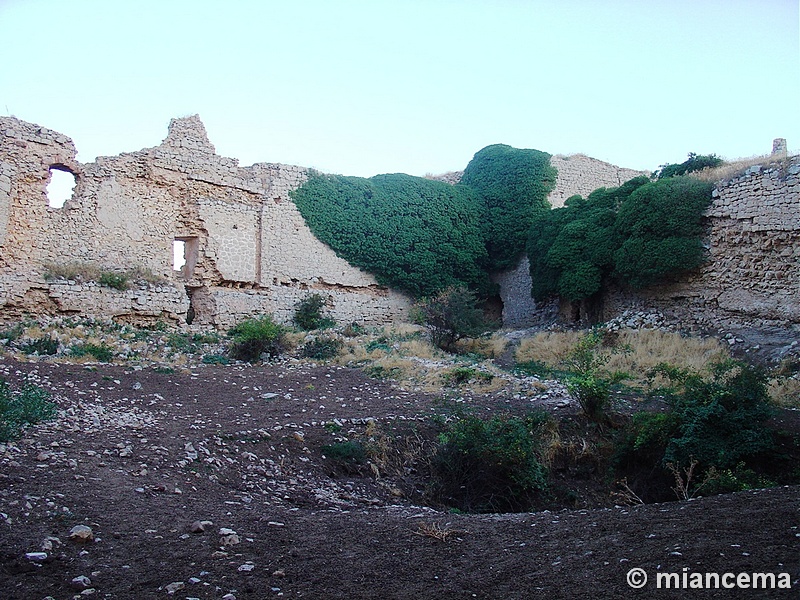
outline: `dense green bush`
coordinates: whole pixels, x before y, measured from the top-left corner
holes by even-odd
[[[265,315],[261,317],[246,320],[238,324],[228,331],[228,335],[233,339],[229,349],[229,354],[233,359],[256,363],[262,356],[273,357],[280,355],[286,349],[285,328],[274,322],[271,316]]]
[[[468,187],[399,174],[380,175],[367,179],[334,175],[315,174],[299,188],[290,194],[314,234],[349,262],[374,274],[380,283],[404,290],[416,298],[431,295],[451,285],[462,284],[486,291],[492,286],[485,269],[487,256],[481,227],[484,217],[480,196]]]
[[[436,346],[448,352],[456,351],[455,343],[464,338],[480,336],[495,326],[485,319],[482,309],[478,306],[476,294],[464,287],[451,287],[440,292],[434,296],[420,301],[415,307],[421,321],[429,331],[431,336],[431,342]]]
[[[99,276],[98,282],[102,285],[122,291],[129,289],[130,285],[130,275],[125,272],[102,271]]]
[[[651,182],[645,177],[637,177],[616,188],[600,188],[584,199],[578,196],[568,199],[564,207],[535,213],[528,242],[533,297],[540,301],[555,295],[573,301],[594,297],[611,282],[636,288],[646,287],[667,276],[696,268],[702,263],[704,257],[701,239],[703,231],[703,212],[711,201],[712,184],[685,177],[667,179]]]
[[[36,354],[41,356],[48,355],[53,355],[57,354],[59,347],[58,341],[54,338],[48,335],[25,342],[19,348],[26,354]]]
[[[774,445],[773,433],[766,423],[771,414],[766,375],[758,368],[738,361],[726,360],[712,365],[710,375],[704,378],[700,373],[663,366],[653,372],[669,379],[670,386],[657,391],[666,397],[668,408],[664,413],[637,413],[621,432],[616,444],[615,462],[620,473],[639,471],[660,474],[661,481],[669,481],[668,472],[685,474],[690,468],[694,474],[693,487],[703,486],[702,493],[733,491],[736,487],[759,479],[759,475],[750,472],[753,465],[768,456]],[[664,499],[650,496],[649,500]]]
[[[688,177],[676,177],[657,181],[638,188],[619,208],[613,230],[622,242],[614,254],[615,278],[634,288],[646,287],[671,274],[679,273],[696,268],[703,262],[704,254],[701,237],[703,233],[703,213],[710,203],[713,184]]]
[[[679,164],[673,164],[671,163],[663,165],[653,174],[653,179],[663,179],[671,177],[680,176],[707,168],[712,168],[721,165],[724,161],[714,154],[708,155],[698,155],[695,153],[689,153],[687,160]]]
[[[325,306],[325,299],[321,294],[313,293],[296,304],[293,322],[301,329],[306,331],[329,328],[335,326],[335,322],[332,318],[323,316],[323,309]]]
[[[466,168],[461,179],[461,184],[468,186],[479,193],[485,206],[484,236],[489,258],[488,270],[493,271],[514,268],[524,251],[533,216],[538,212],[550,208],[546,197],[555,185],[557,172],[550,164],[550,154],[530,149],[517,149],[506,145],[499,144],[489,146],[476,153]]]
[[[5,379],[0,378],[0,442],[6,442],[18,438],[25,427],[54,417],[56,413],[56,405],[49,401],[48,393],[40,387],[30,384],[26,385],[16,393],[12,391]]]
[[[540,461],[537,453],[540,448],[540,428],[551,418],[544,413],[534,413],[525,418],[498,414],[486,420],[470,415],[454,421],[439,435],[439,443],[432,460],[432,495],[439,502],[466,512],[518,512],[530,510],[548,489],[547,470]]]

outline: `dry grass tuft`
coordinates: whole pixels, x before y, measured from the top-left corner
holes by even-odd
[[[782,164],[789,159],[783,158],[779,158],[774,155],[769,154],[737,159],[725,162],[720,166],[690,173],[689,176],[699,179],[703,181],[713,182],[729,180],[739,177],[749,168],[756,165],[761,165],[765,166],[770,165]]]
[[[536,361],[541,362],[552,368],[557,367],[584,334],[578,331],[545,331],[538,332],[531,337],[522,340],[515,354],[515,359],[517,363],[531,362]]]
[[[792,377],[777,377],[769,380],[769,394],[772,401],[778,406],[784,408],[795,408],[800,409],[800,379]]]
[[[437,523],[420,523],[416,531],[412,532],[416,535],[423,537],[429,537],[439,541],[446,542],[453,538],[458,539],[463,535],[468,533],[467,531],[450,528],[447,524],[443,526]]]

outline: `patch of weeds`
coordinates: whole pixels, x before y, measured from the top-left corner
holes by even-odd
[[[366,461],[366,449],[359,441],[345,441],[323,446],[322,449],[323,454],[329,458],[346,471],[351,472],[357,471]]]
[[[230,360],[226,356],[217,354],[204,354],[201,361],[205,364],[218,365],[226,365],[230,364]]]
[[[466,384],[473,381],[479,383],[489,383],[495,378],[493,374],[470,367],[456,367],[443,374],[443,378],[445,385],[452,386],[458,386]]]
[[[112,362],[114,354],[112,349],[104,343],[98,344],[85,344],[71,348],[70,351],[70,355],[77,358],[88,356],[92,356],[101,362]]]
[[[392,347],[390,346],[389,341],[385,336],[382,336],[376,340],[372,340],[365,345],[365,350],[370,353],[376,350],[380,350],[384,352],[389,353],[392,351]]]
[[[120,291],[124,291],[130,288],[130,281],[129,274],[124,272],[110,271],[101,271],[98,280],[100,284]]]
[[[171,367],[167,366],[156,366],[152,368],[155,373],[164,374],[173,374],[175,373],[175,369]]]
[[[398,377],[402,374],[402,370],[397,367],[393,367],[387,368],[381,365],[371,365],[364,368],[364,371],[367,376],[378,379],[390,379]]]
[[[327,431],[333,434],[341,432],[344,427],[332,421],[330,422],[326,422],[323,426]]]
[[[366,334],[367,331],[365,327],[356,322],[352,322],[345,327],[342,333],[345,337],[357,337]]]
[[[189,354],[196,352],[197,348],[196,344],[194,343],[191,335],[186,333],[176,333],[178,332],[168,334],[166,340],[168,346],[175,352]]]
[[[334,358],[339,352],[343,346],[342,340],[329,336],[319,336],[305,343],[301,350],[301,357],[323,360],[328,360]]]
[[[55,355],[58,351],[59,345],[58,341],[48,336],[38,338],[25,343],[20,346],[20,350],[26,354],[31,355],[36,354],[41,356],[46,355]]]
[[[533,376],[542,378],[550,376],[553,372],[551,368],[546,365],[543,361],[537,360],[531,360],[527,361],[516,363],[513,370],[515,372],[525,376]]]
[[[17,392],[13,392],[6,381],[0,377],[0,442],[6,442],[18,438],[26,426],[54,418],[56,414],[56,405],[49,401],[49,394],[43,389],[30,383]]]
[[[191,337],[191,341],[197,344],[218,344],[221,340],[220,336],[217,332],[194,333]]]
[[[0,331],[0,340],[4,340],[8,343],[13,342],[20,338],[24,332],[24,325],[18,323],[6,329]]]
[[[319,329],[326,329],[335,326],[335,320],[329,317],[323,316],[323,309],[326,304],[325,298],[320,294],[314,293],[297,303],[294,316],[292,321],[301,329],[307,331]]]

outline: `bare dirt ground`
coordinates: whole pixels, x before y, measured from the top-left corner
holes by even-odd
[[[27,430],[23,439],[0,448],[0,597],[11,600],[85,597],[130,599],[410,598],[797,598],[800,585],[800,494],[798,487],[786,487],[663,504],[597,508],[589,502],[583,508],[500,515],[452,514],[422,506],[423,491],[412,470],[342,469],[324,455],[323,447],[347,432],[384,431],[410,446],[425,444],[424,418],[442,410],[438,396],[405,391],[354,369],[288,363],[258,366],[200,366],[166,374],[147,367],[20,362],[1,359],[0,374],[14,385],[29,379],[50,390],[63,413],[60,419]],[[657,573],[788,573],[793,589],[657,589]],[[651,577],[641,590],[629,588],[625,575],[637,566]],[[81,542],[69,538],[75,525],[90,526],[94,540]],[[470,400],[478,407],[497,408],[498,399],[488,395]]]

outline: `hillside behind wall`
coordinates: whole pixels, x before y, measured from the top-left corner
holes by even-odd
[[[602,187],[617,187],[635,177],[650,173],[623,168],[580,154],[570,156],[556,155],[551,157],[550,164],[558,170],[556,184],[547,198],[553,208],[562,207],[567,199],[575,194],[586,197],[595,190]],[[556,318],[558,310],[557,302],[539,306],[531,296],[532,283],[529,271],[529,261],[527,256],[522,258],[516,268],[496,275],[493,280],[500,285],[500,295],[503,302],[503,327],[518,328],[532,326]]]
[[[326,298],[329,314],[339,321],[381,324],[405,317],[410,301],[404,296],[377,284],[372,276],[350,265],[312,235],[288,194],[308,178],[306,168],[262,162],[242,169],[234,159],[218,156],[208,139],[202,121],[196,116],[171,121],[167,138],[159,146],[114,157],[101,157],[89,165],[77,162],[73,141],[60,133],[13,118],[0,118],[0,318],[16,318],[23,314],[68,314],[112,317],[120,321],[147,322],[162,318],[225,328],[246,317],[268,313],[285,323],[291,320],[296,302],[316,291]],[[49,269],[69,263],[90,264],[117,272],[135,267],[155,274],[161,281],[120,291],[92,282],[44,280]],[[61,208],[49,207],[46,190],[51,168],[73,172],[77,182],[72,198]],[[177,241],[186,247],[186,264],[179,272],[173,268],[173,246]]]

